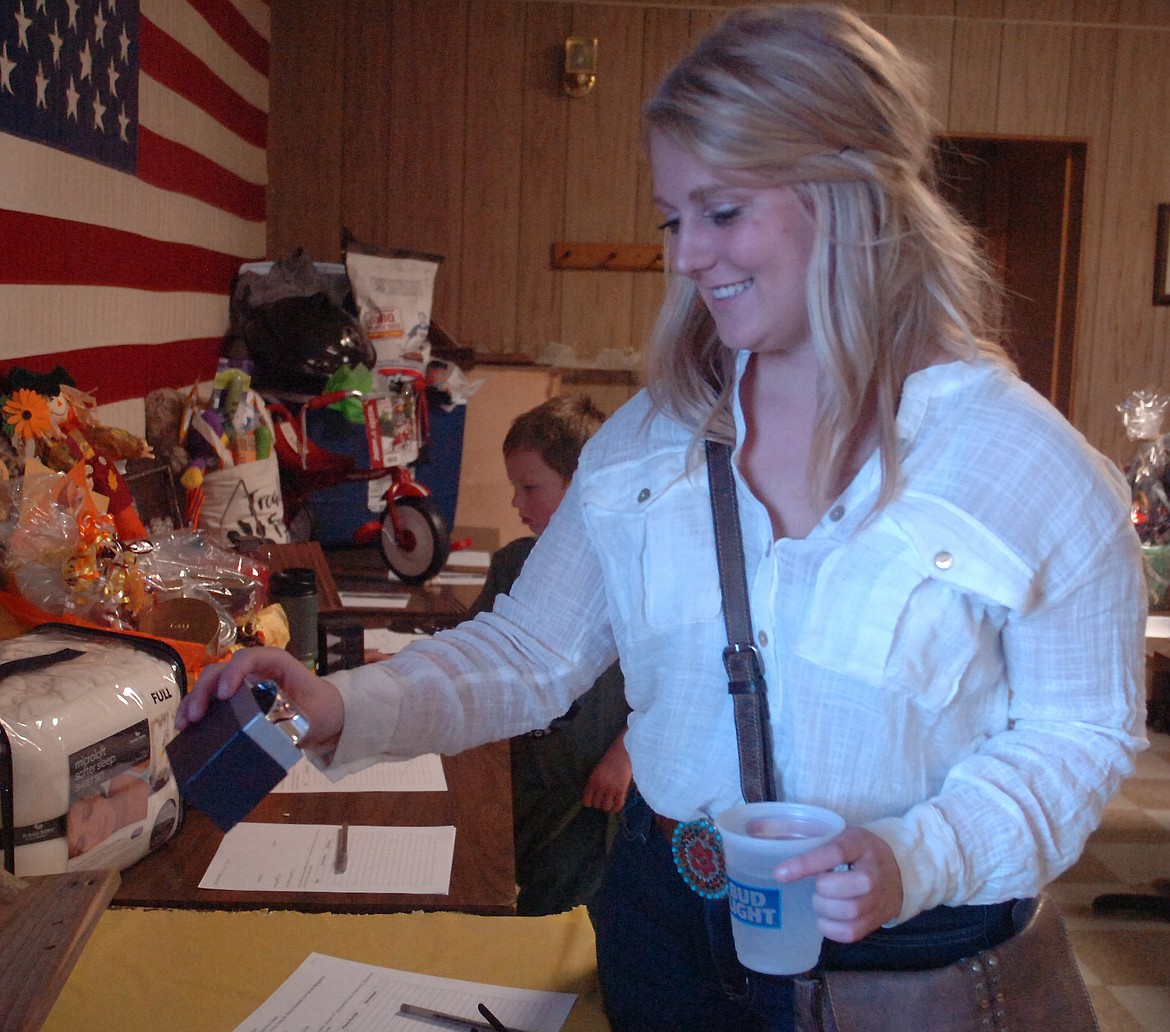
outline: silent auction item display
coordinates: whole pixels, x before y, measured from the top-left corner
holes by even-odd
[[[179,454],[184,465],[178,478],[186,493],[188,525],[203,528],[223,543],[235,546],[250,540],[286,543],[289,539],[284,519],[278,460],[274,450],[274,425],[266,404],[251,387],[250,363],[221,359],[212,383],[195,386],[183,394],[175,453],[167,457],[173,464]]]
[[[287,645],[289,637],[287,618],[280,606],[267,604],[268,570],[247,552],[229,547],[264,522],[239,517],[228,532],[198,526],[199,503],[189,494],[187,519],[148,528],[139,516],[133,495],[121,471],[124,460],[154,457],[147,440],[103,424],[94,414],[94,399],[78,389],[61,367],[45,375],[14,370],[0,387],[0,468],[0,601],[18,623],[28,626],[51,620],[156,637],[177,647],[190,676],[207,662],[245,644]],[[203,395],[196,387],[185,393],[187,410],[182,445],[184,469],[198,471],[201,491],[217,473],[235,470],[253,461],[232,453],[235,437],[225,432],[217,441],[232,463],[226,467],[219,456],[207,460],[206,437],[189,431],[189,425],[205,425],[220,398],[230,393],[211,384]],[[270,425],[247,425],[253,449],[271,448]],[[240,390],[237,409],[246,405],[247,387]],[[274,490],[279,495],[278,473],[273,469]]]
[[[1170,406],[1170,396],[1151,390],[1136,390],[1116,408],[1121,414],[1127,438],[1133,443],[1134,453],[1124,470],[1131,490],[1131,518],[1141,543],[1149,606],[1153,611],[1170,607],[1170,452],[1163,428],[1164,415]]]
[[[270,427],[243,371],[224,370],[212,383],[184,391],[174,448],[192,487],[176,526],[143,522],[123,468],[126,461],[155,458],[149,441],[100,421],[94,401],[60,367],[47,375],[14,370],[0,386],[0,604],[25,632],[0,644],[0,858],[9,873],[36,875],[86,868],[127,866],[171,838],[182,823],[182,804],[167,754],[179,700],[202,665],[246,644],[288,645],[288,615],[268,599],[268,569],[245,551],[229,546],[248,540],[271,540],[255,509],[211,530],[198,525],[214,477],[271,458],[274,489],[280,496]]]

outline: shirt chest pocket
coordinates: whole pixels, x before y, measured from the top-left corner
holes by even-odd
[[[1027,608],[1034,576],[1024,563],[976,522],[938,502],[911,507],[905,499],[828,556],[820,568],[797,649],[801,658],[854,680],[908,695],[916,704],[936,711],[949,704],[977,660],[985,673],[999,672],[999,634],[1010,612]]]
[[[585,484],[582,495],[586,522],[599,547],[610,601],[617,617],[635,637],[717,618],[722,608],[706,482],[701,475],[685,475],[672,463],[638,463],[628,470],[609,470],[604,481]]]

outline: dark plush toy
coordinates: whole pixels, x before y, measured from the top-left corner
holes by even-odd
[[[171,472],[178,478],[190,464],[190,457],[186,448],[180,444],[180,435],[186,400],[186,392],[175,389],[159,389],[149,393],[145,399],[145,428],[146,438],[157,458],[166,462]]]

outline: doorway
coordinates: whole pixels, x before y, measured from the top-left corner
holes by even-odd
[[[1006,289],[1004,343],[1018,366],[1023,379],[1050,400],[1065,417],[1070,416],[1077,319],[1077,299],[1087,143],[1078,141],[953,136],[939,139],[938,171],[942,193],[984,237],[989,256],[1000,273]]]

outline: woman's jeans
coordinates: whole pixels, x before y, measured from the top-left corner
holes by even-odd
[[[613,845],[603,884],[589,911],[596,930],[598,969],[607,1014],[614,1032],[712,1032],[789,1032],[793,1027],[793,985],[790,977],[759,974],[743,967],[736,959],[727,900],[704,900],[686,886],[674,866],[669,843],[653,825],[651,812],[635,790],[625,808],[621,829]],[[944,965],[1004,942],[1013,932],[1011,902],[990,906],[938,907],[892,929],[879,929],[855,945],[826,941],[819,964],[829,969],[925,969]]]

